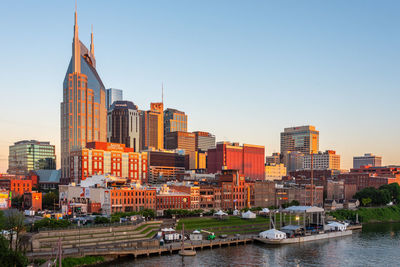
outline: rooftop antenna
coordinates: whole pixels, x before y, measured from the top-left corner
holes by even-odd
[[[163,102],[163,81],[162,83],[162,104]]]

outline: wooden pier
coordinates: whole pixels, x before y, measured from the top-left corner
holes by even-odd
[[[182,244],[177,242],[169,243],[155,247],[139,248],[132,247],[125,243],[117,244],[113,246],[100,246],[75,249],[68,249],[63,251],[64,256],[72,257],[95,256],[102,256],[116,258],[127,256],[134,256],[134,258],[145,256],[160,255],[171,254],[178,253],[182,248]],[[184,249],[189,249],[198,250],[218,248],[222,247],[243,245],[249,243],[253,243],[253,236],[242,236],[244,237],[211,240],[193,241],[187,240],[184,245]],[[48,253],[28,253],[28,258],[51,258],[52,255]]]

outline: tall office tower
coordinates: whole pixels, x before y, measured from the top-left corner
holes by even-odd
[[[133,152],[139,152],[140,138],[140,120],[139,113],[137,107],[130,101],[115,101],[113,103],[108,111],[107,122],[107,138],[108,142],[113,143],[125,144],[126,148],[133,148]]]
[[[163,105],[162,101],[157,103],[150,103],[150,110],[146,111],[140,111],[140,141],[141,145],[140,146],[142,150],[153,149],[164,149],[164,129],[163,122],[164,124],[163,117]]]
[[[106,107],[108,111],[110,109],[112,104],[116,101],[122,101],[123,99],[123,91],[120,89],[108,88],[110,89],[106,89]]]
[[[27,175],[31,170],[46,169],[56,169],[56,163],[55,146],[50,144],[49,142],[41,142],[34,140],[26,140],[22,141],[16,142],[9,147],[9,164],[8,173],[18,175]]]
[[[192,133],[196,134],[195,135],[195,148],[198,152],[198,150],[203,151],[208,151],[208,149],[212,149],[216,147],[216,140],[215,135],[210,134],[212,133],[205,132],[197,131]]]
[[[164,146],[166,143],[166,137],[168,133],[178,131],[183,132],[187,132],[187,115],[182,111],[177,110],[168,108],[169,109],[164,110]]]
[[[66,73],[63,85],[63,101],[61,105],[61,183],[68,183],[70,177],[69,160],[70,150],[85,147],[87,142],[98,141],[106,142],[107,127],[106,129],[107,113],[105,99],[105,88],[96,70],[96,62],[94,54],[93,31],[91,35],[91,41],[90,52],[86,47],[79,39],[78,34],[77,13],[75,10],[75,16],[74,35],[72,45],[72,57]]]
[[[283,133],[281,131],[281,153],[285,158],[288,153],[293,152],[300,152],[305,154],[318,153],[319,149],[319,131],[316,130],[314,126],[303,126],[299,127],[295,127],[285,128]]]
[[[382,167],[382,158],[381,156],[377,156],[370,153],[366,153],[368,154],[364,154],[364,156],[357,156],[353,157],[353,168],[356,169],[361,168],[361,166]]]

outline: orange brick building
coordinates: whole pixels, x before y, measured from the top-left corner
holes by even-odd
[[[145,209],[149,209],[156,210],[156,190],[148,188],[137,188],[133,189],[129,188],[116,188],[111,190],[111,213],[117,212],[121,212],[138,211]]]
[[[34,191],[32,192],[28,192],[24,193],[24,197],[23,206],[24,209],[29,209],[37,211],[42,210],[42,194],[43,193]]]
[[[147,168],[148,160],[146,152],[139,153],[133,151],[133,148],[128,148],[123,144],[100,142],[89,142],[85,148],[72,151],[70,159],[70,172],[72,177],[72,181],[78,183],[86,178],[96,174],[110,174],[114,176],[128,178],[133,181],[140,182],[147,182],[148,178],[148,172]]]

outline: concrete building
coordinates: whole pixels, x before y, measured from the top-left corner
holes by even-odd
[[[237,170],[247,178],[254,180],[265,180],[265,167],[264,163],[265,155],[265,150],[264,146],[244,144],[240,147],[238,143],[224,142],[219,142],[215,149],[208,149],[207,166],[208,173],[217,173],[227,169],[230,170]]]
[[[106,90],[106,106],[107,110],[109,110],[114,102],[117,101],[123,101],[123,90],[119,89],[111,88],[107,89]]]
[[[75,11],[75,16],[74,35],[72,45],[72,56],[65,77],[63,85],[63,101],[61,107],[61,183],[67,184],[70,180],[70,151],[85,147],[87,142],[91,142],[96,141],[105,142],[107,138],[107,130],[106,125],[107,121],[106,98],[105,87],[96,69],[96,61],[94,53],[93,32],[91,35],[91,41],[90,50],[79,40],[78,31],[77,14]]]
[[[320,170],[329,169],[336,170],[340,170],[340,155],[337,155],[335,151],[331,150],[327,150],[324,152],[318,152],[317,154],[313,154],[313,169]],[[303,169],[308,170],[312,169],[311,168],[311,155],[305,155],[303,159]]]
[[[79,184],[81,180],[84,180],[88,177],[97,174],[110,174],[114,176],[127,178],[140,183],[146,183],[148,180],[148,160],[147,153],[145,152],[138,153],[133,151],[133,148],[128,148],[123,144],[100,142],[89,142],[85,148],[78,149],[71,152],[70,171],[72,177],[71,182]]]
[[[357,156],[353,157],[353,168],[356,169],[361,168],[361,166],[382,167],[382,157],[374,155],[370,153],[366,154],[363,155],[365,156]]]
[[[198,150],[207,152],[210,149],[214,149],[216,146],[216,140],[215,135],[211,135],[213,134],[206,132],[196,131],[192,133],[196,134],[195,135],[195,150],[198,151]]]
[[[163,108],[163,103],[150,103],[150,110],[146,111],[140,111],[140,140],[141,144],[140,146],[142,150],[153,149],[164,149],[164,131]]]
[[[285,176],[287,175],[287,171],[285,166],[283,165],[285,164],[280,164],[270,163],[272,164],[267,164],[265,167],[265,180],[271,180],[269,181],[277,180],[281,180],[283,176]]]
[[[274,153],[270,156],[266,156],[266,164],[269,165],[274,164],[278,164],[283,163],[281,156],[281,155],[282,154],[274,152],[276,153]]]
[[[287,171],[295,171],[303,169],[303,165],[304,157],[305,154],[297,151],[292,151],[294,152],[289,151],[289,152],[285,154],[284,160],[284,164],[287,168]]]
[[[333,200],[341,200],[345,199],[345,185],[343,180],[336,181],[330,180],[328,180],[326,184],[326,199]]]
[[[108,111],[107,124],[108,122],[107,131],[107,141],[111,143],[118,143],[125,144],[125,146],[129,148],[133,148],[133,152],[139,152],[140,148],[140,118],[137,106],[129,101],[115,101],[111,106]]]
[[[14,145],[9,146],[8,171],[9,174],[22,175],[27,175],[30,171],[34,170],[43,169],[56,169],[56,163],[55,146],[50,144],[50,142],[44,142],[33,140],[25,140],[23,141],[15,142]]]
[[[281,154],[285,154],[290,151],[295,151],[300,152],[305,154],[318,153],[319,149],[319,131],[315,130],[315,126],[302,126],[298,127],[294,127],[286,128],[285,127],[284,132],[281,132]]]
[[[275,204],[275,183],[271,181],[255,181],[254,187],[254,191],[255,197],[254,195],[255,203],[255,207],[267,207],[274,206]]]
[[[164,145],[166,145],[167,139],[166,141],[167,135],[167,134],[173,132],[177,131],[182,132],[187,132],[187,116],[185,112],[174,109],[168,108],[164,111],[164,134],[165,138],[164,141]],[[167,150],[169,148],[165,146]]]

